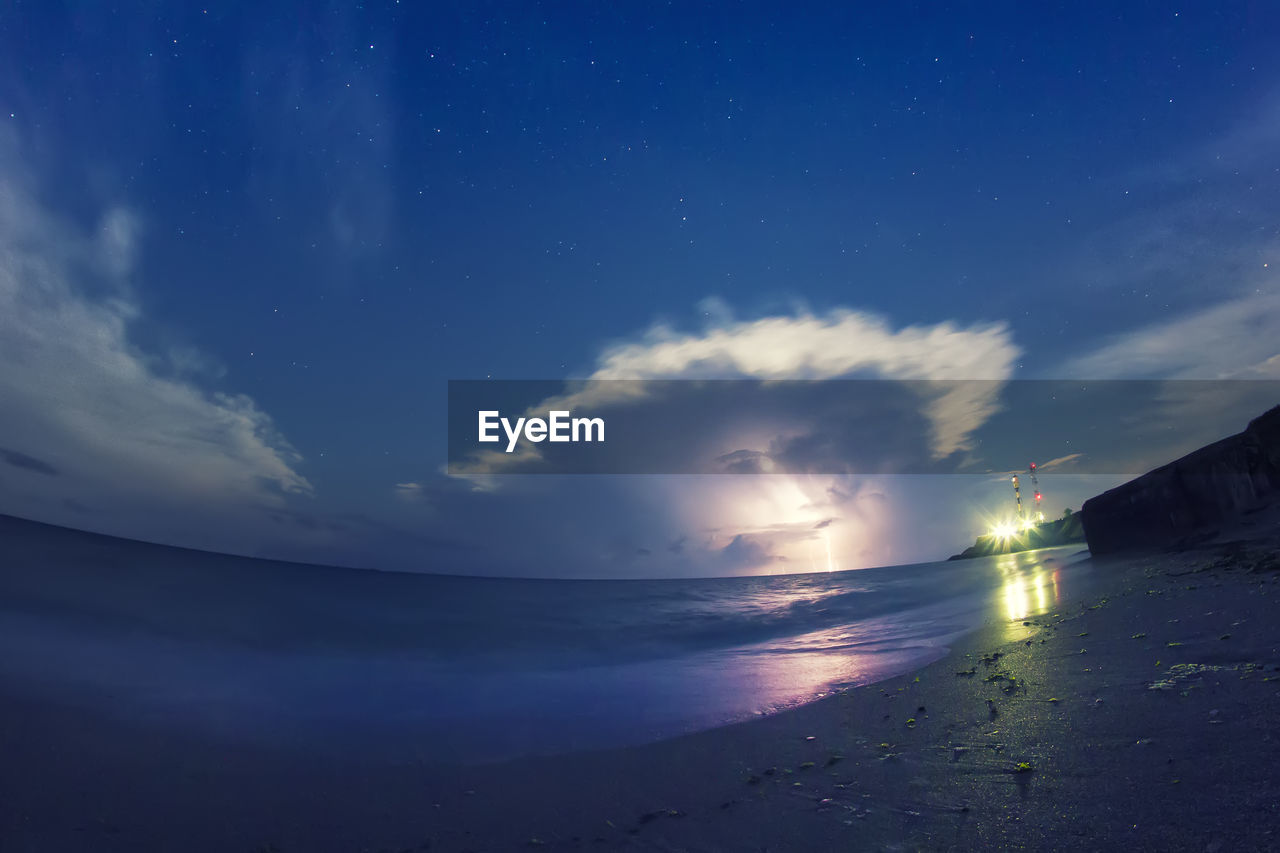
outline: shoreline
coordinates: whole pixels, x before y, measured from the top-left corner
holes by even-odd
[[[6,700],[0,733],[4,754],[0,833],[20,850],[359,851],[557,849],[747,850],[1028,848],[1033,849],[1266,849],[1280,832],[1280,784],[1268,778],[1280,744],[1268,728],[1280,712],[1280,632],[1270,622],[1280,573],[1247,568],[1277,551],[1270,541],[1223,558],[1224,544],[1186,552],[1092,560],[1091,592],[1055,613],[988,625],[959,639],[946,656],[922,669],[752,720],[645,745],[472,766],[390,765],[222,745],[97,719],[88,713]]]
[[[64,705],[136,726],[168,729],[193,739],[360,756],[365,762],[400,760],[409,741],[423,762],[448,766],[641,745],[745,721],[918,669],[948,653],[955,640],[992,618],[998,590],[1013,574],[1023,579],[1032,598],[1057,600],[1058,585],[1038,587],[1060,571],[1065,600],[1079,594],[1088,575],[1073,568],[1086,553],[1070,547],[990,560],[958,570],[942,564],[902,570],[873,570],[868,583],[819,575],[801,588],[767,588],[770,622],[730,608],[734,629],[667,648],[635,647],[637,638],[662,639],[667,629],[658,616],[629,621],[648,632],[587,633],[589,653],[560,662],[554,655],[566,645],[521,649],[516,644],[531,632],[508,630],[501,640],[524,660],[459,654],[457,663],[431,650],[431,610],[418,608],[422,646],[375,643],[355,627],[384,631],[378,619],[410,621],[395,614],[414,605],[395,601],[336,612],[340,623],[328,645],[294,643],[298,624],[317,637],[326,620],[318,615],[341,606],[329,596],[295,597],[291,610],[313,616],[299,621],[282,608],[263,632],[260,619],[235,619],[227,604],[259,595],[233,575],[222,590],[212,590],[212,578],[198,587],[223,605],[200,611],[189,593],[156,595],[153,577],[115,573],[108,601],[78,583],[81,575],[27,561],[25,575],[41,577],[44,589],[82,592],[24,608],[21,594],[6,601],[0,616],[0,644],[23,653],[0,654],[0,665],[10,692],[35,702]],[[711,620],[724,608],[704,608],[711,631],[724,627]],[[113,617],[98,623],[90,615],[97,608]],[[676,589],[694,603],[698,589]],[[687,626],[675,638],[698,634]],[[262,642],[238,644],[258,633]],[[614,660],[598,662],[607,648]]]

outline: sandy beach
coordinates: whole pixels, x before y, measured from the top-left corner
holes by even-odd
[[[949,656],[923,669],[757,720],[639,747],[464,767],[363,760],[338,749],[324,756],[237,746],[109,721],[82,710],[6,695],[0,725],[4,761],[0,769],[0,836],[6,851],[455,851],[636,849],[695,851],[1055,849],[1274,850],[1280,825],[1280,784],[1270,771],[1280,752],[1272,724],[1280,712],[1280,636],[1273,616],[1280,572],[1275,539],[1260,536],[1275,520],[1259,514],[1237,535],[1184,550],[1092,560],[1090,593],[1063,610],[1043,612],[1006,590],[1003,616],[955,644]]]

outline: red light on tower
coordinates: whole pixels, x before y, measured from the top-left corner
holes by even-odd
[[[1033,462],[1029,464],[1028,470],[1034,489],[1034,497],[1035,517],[1038,522],[1043,522],[1044,518],[1043,514],[1040,510],[1042,495],[1038,488],[1037,465]]]

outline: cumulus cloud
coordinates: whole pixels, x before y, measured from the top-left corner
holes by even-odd
[[[741,322],[728,319],[697,334],[679,334],[666,325],[654,325],[639,341],[613,345],[605,350],[591,379],[697,378],[826,379],[864,375],[887,379],[940,381],[925,409],[933,424],[933,451],[940,458],[967,447],[967,437],[996,411],[998,386],[943,381],[1010,378],[1019,352],[1005,323],[961,327],[947,322],[934,325],[893,328],[882,316],[841,308],[823,316],[805,312]]]
[[[930,465],[944,457],[963,457],[975,432],[999,410],[1001,389],[1013,373],[1020,351],[1004,323],[896,326],[870,312],[840,309],[823,314],[802,311],[738,321],[725,304],[716,302],[704,329],[684,332],[658,323],[634,338],[605,346],[589,375],[529,407],[524,414],[542,416],[553,408],[606,416],[615,453],[643,457],[656,473],[695,472],[717,462],[721,471],[793,472],[741,477],[660,477],[620,489],[612,504],[590,504],[620,518],[644,518],[679,546],[663,548],[660,573],[694,575],[815,570],[882,564],[903,556],[893,551],[894,511],[884,495],[884,485],[837,473],[876,471],[892,457],[909,467]],[[482,452],[461,466],[451,459],[450,473],[466,482],[483,483],[494,501],[505,489],[540,489],[547,505],[571,499],[556,477],[530,477],[517,484],[502,472],[546,470],[546,462],[557,458],[552,446],[521,444],[515,453]],[[665,424],[655,444],[625,430],[660,420]],[[831,385],[784,380],[887,379]],[[602,571],[618,571],[619,558],[612,553]],[[748,383],[715,383],[724,379],[753,380]]]
[[[248,396],[206,390],[189,379],[185,364],[168,364],[167,356],[142,351],[132,342],[130,331],[142,312],[127,283],[138,249],[138,217],[122,207],[105,211],[96,228],[83,231],[40,206],[10,150],[0,150],[0,398],[3,402],[0,437],[10,464],[31,473],[23,480],[10,480],[1,512],[30,513],[42,498],[49,507],[64,506],[72,489],[78,506],[99,510],[129,505],[136,510],[180,504],[216,512],[218,507],[283,505],[287,495],[311,493],[311,485],[298,469],[300,458],[267,416]],[[37,481],[32,475],[55,470],[62,476]]]
[[[760,381],[871,378],[904,382],[892,395],[885,385],[877,395],[884,405],[863,406],[860,418],[837,417],[847,428],[860,424],[881,438],[895,437],[883,425],[903,393],[913,396],[909,407],[927,419],[929,453],[937,460],[970,448],[970,436],[998,411],[1001,382],[1011,376],[1020,351],[1005,323],[978,324],[964,327],[952,323],[894,328],[884,317],[843,308],[822,315],[804,311],[744,321],[734,320],[726,307],[720,306],[711,325],[697,332],[681,333],[664,324],[655,325],[635,339],[606,346],[588,378],[528,409],[529,416],[555,409],[596,412],[601,408],[667,405],[664,416],[676,411],[667,399],[684,393],[668,380],[750,379]],[[805,415],[825,416],[834,402],[828,389],[819,403],[789,407],[786,426],[755,427],[753,438],[764,446],[726,446],[713,455],[733,470],[769,470],[768,457],[794,468],[822,468],[831,452],[852,459],[866,442],[863,434],[834,435],[804,421]],[[547,449],[519,444],[517,453],[480,452],[468,463],[451,465],[452,474],[471,478],[504,471],[534,470]],[[750,414],[732,411],[748,402],[760,409],[759,401],[747,390],[727,393],[721,417],[739,416],[737,429],[749,428]],[[711,422],[704,408],[700,433],[725,426]],[[690,447],[708,437],[701,434],[688,436]],[[702,470],[696,461],[693,467],[666,470]],[[663,451],[668,457],[680,449],[668,447]],[[798,394],[795,387],[778,393]],[[709,387],[697,393],[705,399]]]
[[[726,318],[701,332],[680,334],[664,323],[653,326],[636,341],[613,344],[604,350],[590,379],[704,378],[821,379],[863,374],[898,379],[1007,379],[1019,353],[1005,324],[997,323],[962,328],[950,323],[894,329],[886,319],[868,312],[838,309],[821,316],[806,311],[742,322]]]

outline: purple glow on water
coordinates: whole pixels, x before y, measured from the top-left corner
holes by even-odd
[[[309,751],[339,748],[427,761],[479,761],[651,741],[790,707],[846,687],[881,680],[939,659],[956,637],[987,622],[1015,620],[1061,606],[1065,596],[1077,594],[1086,572],[1069,548],[976,560],[814,575],[685,581],[545,582],[415,578],[416,597],[400,577],[321,575],[272,612],[270,625],[254,612],[231,624],[189,612],[201,599],[152,598],[147,605],[165,612],[143,621],[83,610],[0,607],[0,672],[8,683],[67,702],[88,703],[129,721]],[[241,586],[226,590],[228,595],[263,594]]]

